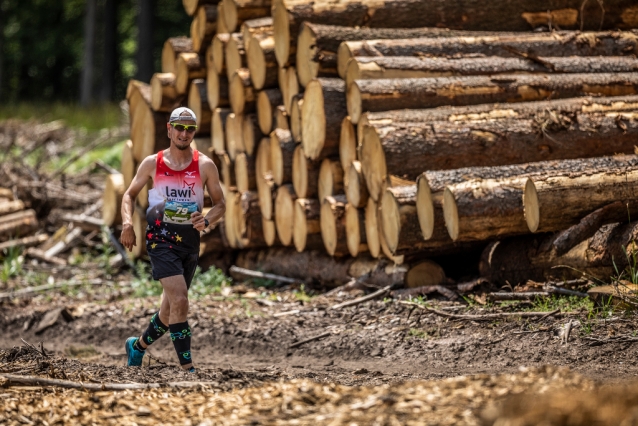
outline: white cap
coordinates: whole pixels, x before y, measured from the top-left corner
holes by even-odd
[[[196,122],[197,120],[195,113],[190,109],[186,107],[179,107],[172,111],[170,116],[169,123],[176,121],[183,120],[187,120]]]

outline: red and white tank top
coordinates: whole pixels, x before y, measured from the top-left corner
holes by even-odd
[[[147,219],[156,226],[159,221],[167,224],[182,225],[192,225],[190,218],[191,214],[196,211],[202,211],[204,200],[204,192],[199,170],[199,152],[194,149],[192,161],[185,169],[177,171],[172,169],[164,162],[163,151],[159,151],[157,155],[156,169],[153,189],[149,191],[149,206],[147,212]]]

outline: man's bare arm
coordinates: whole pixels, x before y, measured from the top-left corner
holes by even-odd
[[[153,171],[155,167],[155,160],[154,156],[149,156],[143,160],[138,169],[138,170],[129,187],[123,195],[121,211],[123,225],[122,234],[120,239],[124,247],[130,250],[136,245],[136,237],[134,232],[132,219],[134,208],[135,199],[144,186],[152,176]]]

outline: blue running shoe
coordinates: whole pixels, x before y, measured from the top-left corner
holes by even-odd
[[[127,363],[128,366],[141,366],[144,355],[144,352],[139,350],[135,348],[135,344],[139,338],[135,337],[131,337],[126,340],[125,345],[128,360]]]
[[[188,371],[190,373],[196,373],[196,371],[195,367],[191,367]]]

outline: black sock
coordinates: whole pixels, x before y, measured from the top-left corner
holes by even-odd
[[[191,348],[191,330],[187,321],[182,323],[170,324],[169,327],[171,338],[178,356],[180,365],[184,365],[192,363],[190,346]]]
[[[159,317],[159,313],[155,313],[151,319],[148,328],[144,332],[142,336],[143,341],[148,347],[162,336],[168,331],[168,327],[162,323]],[[138,340],[137,346],[141,347]]]

